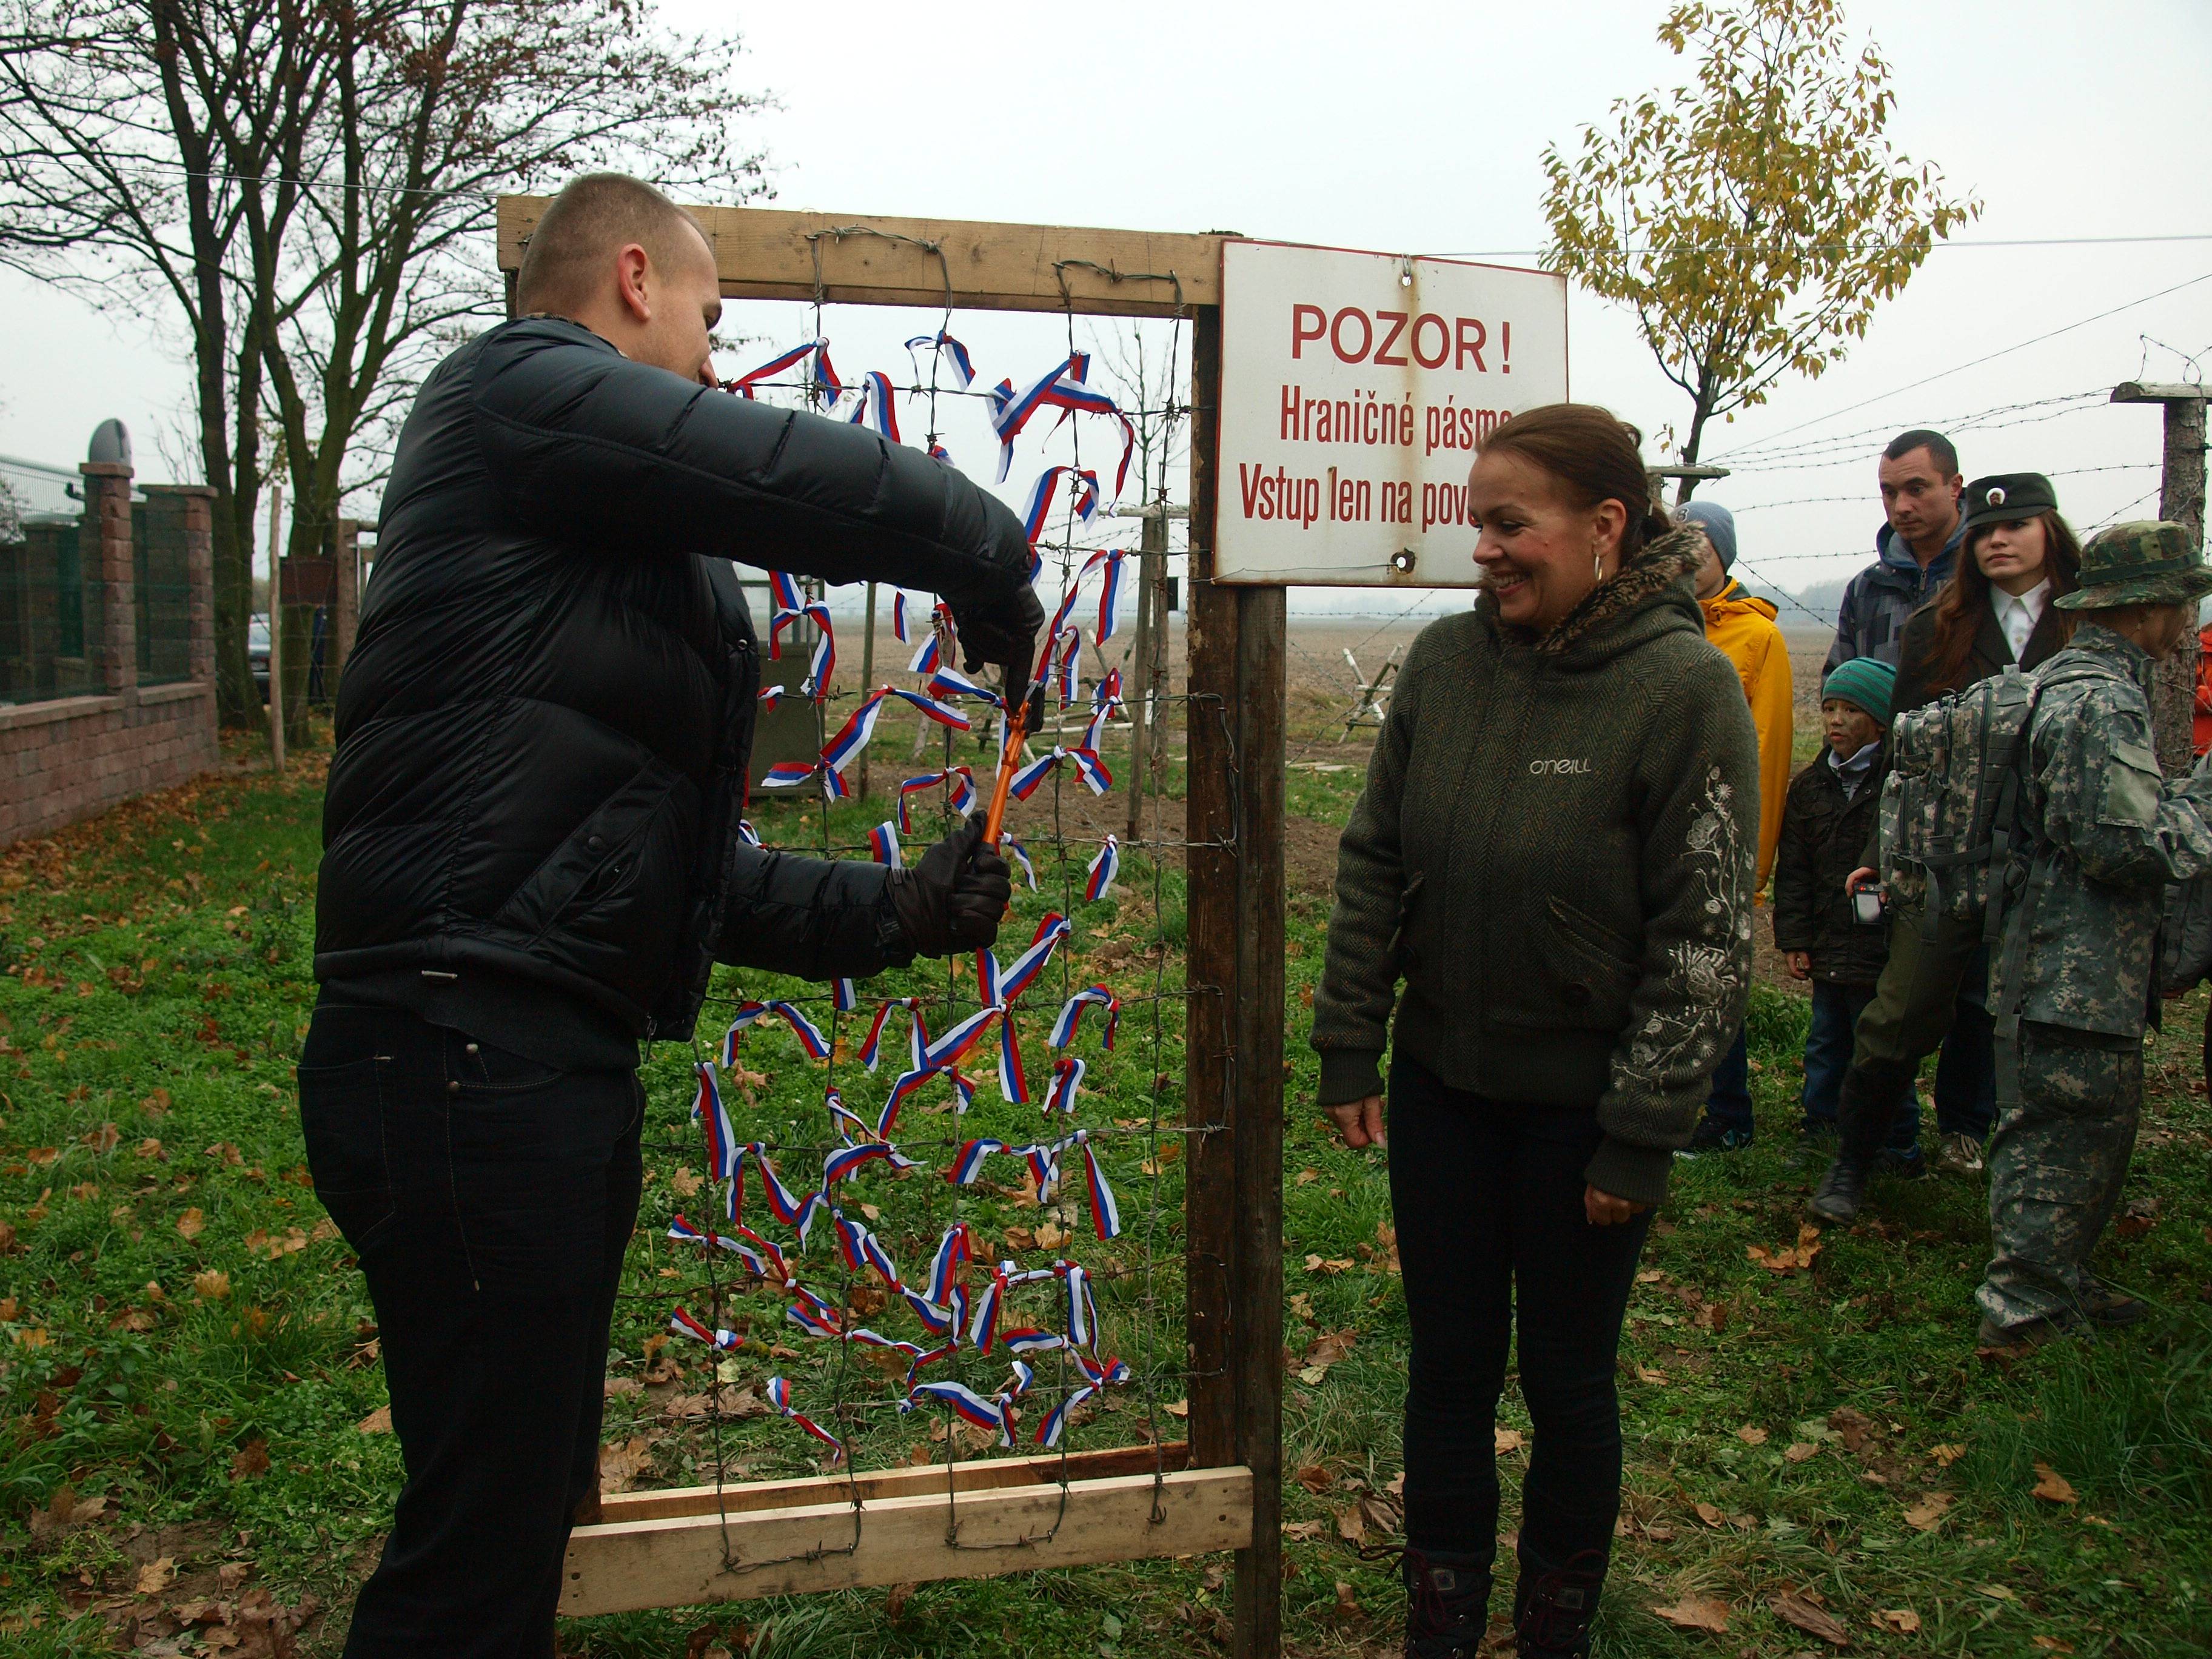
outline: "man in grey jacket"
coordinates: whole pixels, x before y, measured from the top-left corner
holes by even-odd
[[[1837,634],[1824,667],[1830,672],[1853,658],[1871,657],[1897,666],[1904,623],[1948,580],[1964,529],[1959,502],[1964,482],[1954,446],[1942,434],[1917,428],[1899,434],[1886,448],[1877,471],[1887,519],[1875,540],[1876,560],[1848,584],[1840,605]]]

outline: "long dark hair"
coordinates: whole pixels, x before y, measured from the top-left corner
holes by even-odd
[[[1969,664],[1982,616],[1991,606],[1991,584],[1977,559],[1978,548],[1995,523],[1978,526],[1962,543],[1951,577],[1935,602],[1928,684],[1936,692],[1960,690],[1968,683]],[[2038,515],[2045,529],[2045,572],[2051,585],[2051,598],[2075,592],[2079,586],[2081,549],[2075,535],[2058,512],[2050,511]],[[2062,641],[2071,636],[2074,617],[2071,612],[2057,611]]]
[[[1648,542],[1674,529],[1670,520],[1652,502],[1640,450],[1640,430],[1601,407],[1571,402],[1537,406],[1509,417],[1478,443],[1482,453],[1506,450],[1522,456],[1555,480],[1564,494],[1585,511],[1607,500],[1620,500],[1627,513],[1619,552],[1623,566]]]

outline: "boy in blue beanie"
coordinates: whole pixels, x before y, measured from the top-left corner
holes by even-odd
[[[1841,1081],[1851,1059],[1856,1020],[1873,995],[1887,956],[1887,929],[1857,921],[1844,885],[1872,837],[1887,763],[1887,741],[1895,669],[1875,659],[1857,658],[1838,665],[1824,680],[1821,708],[1826,748],[1792,782],[1787,793],[1774,869],[1772,911],[1775,941],[1794,977],[1811,982],[1813,1014],[1805,1048],[1801,1156],[1835,1135]],[[1893,1121],[1887,1155],[1902,1164],[1917,1158],[1918,1103],[1908,1079]]]

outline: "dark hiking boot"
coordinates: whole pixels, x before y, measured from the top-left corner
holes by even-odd
[[[1474,1659],[1485,1634],[1492,1578],[1490,1566],[1475,1557],[1427,1553],[1408,1547],[1401,1553],[1400,1568],[1408,1599],[1404,1659]]]
[[[1532,1583],[1525,1571],[1516,1589],[1515,1625],[1519,1659],[1587,1659],[1604,1575],[1605,1559],[1601,1551],[1583,1551],[1562,1568],[1540,1574]]]
[[[1915,1146],[1909,1148],[1885,1148],[1877,1155],[1875,1166],[1877,1170],[1893,1178],[1910,1181],[1925,1178],[1931,1173],[1931,1164],[1919,1146]]]
[[[2080,1304],[2083,1315],[2094,1323],[2111,1328],[2136,1324],[2148,1316],[2150,1309],[2145,1300],[2120,1291],[2086,1272],[2081,1274]]]
[[[1848,1157],[1838,1155],[1830,1166],[1820,1187],[1808,1204],[1808,1213],[1820,1223],[1847,1226],[1854,1221],[1863,1201],[1869,1173],[1867,1166]]]
[[[2063,1337],[2073,1335],[2092,1338],[2091,1330],[2074,1321],[2038,1316],[2016,1324],[2002,1325],[1985,1315],[1980,1322],[1976,1338],[1978,1353],[2013,1357],[2022,1356]]]
[[[1680,1155],[1689,1157],[1714,1152],[1738,1151],[1751,1146],[1754,1131],[1739,1127],[1726,1126],[1708,1115],[1701,1121]]]

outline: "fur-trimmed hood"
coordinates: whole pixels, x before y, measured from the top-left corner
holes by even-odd
[[[1704,556],[1704,538],[1693,531],[1675,530],[1661,536],[1638,550],[1613,576],[1595,588],[1552,629],[1544,634],[1497,620],[1495,600],[1486,592],[1477,605],[1503,640],[1546,655],[1597,663],[1658,633],[1681,629],[1703,632],[1703,619],[1695,595],[1693,579]]]

